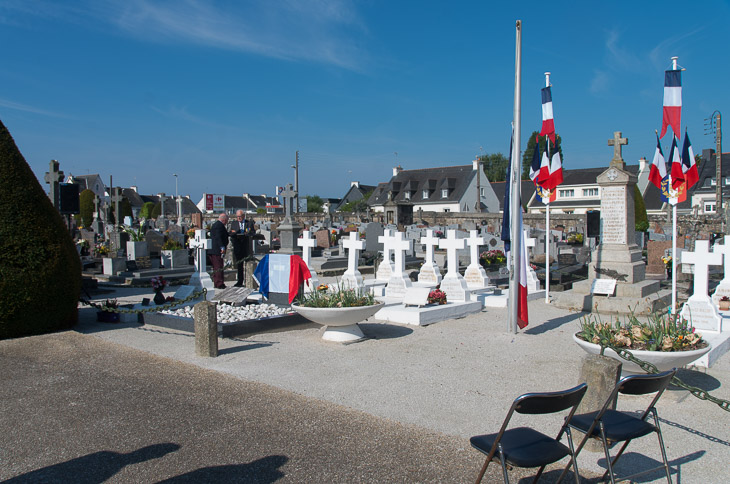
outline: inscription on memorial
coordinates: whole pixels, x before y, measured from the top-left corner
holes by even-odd
[[[602,188],[601,213],[602,224],[601,241],[608,244],[627,244],[627,219],[626,188],[623,186],[607,186]]]

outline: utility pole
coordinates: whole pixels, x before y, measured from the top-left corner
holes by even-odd
[[[480,183],[481,161],[480,157],[476,157],[476,161],[475,159],[477,173],[476,174],[476,187],[477,199],[476,203],[475,208],[476,213],[482,213],[481,206],[481,199],[480,192],[481,194]]]
[[[298,179],[299,157],[299,152],[297,149],[295,156],[295,165],[291,165],[295,170],[295,185],[296,197],[295,195],[296,205],[295,210],[293,210],[293,213],[299,213],[299,183]]]
[[[712,113],[710,117],[706,122],[706,135],[714,131],[716,144],[716,212],[719,216],[723,214],[722,189],[722,172],[721,168],[722,160],[722,144],[721,121],[721,113],[717,110]]]

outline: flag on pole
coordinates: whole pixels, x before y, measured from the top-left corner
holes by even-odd
[[[548,136],[554,145],[555,143],[555,131],[553,115],[553,111],[551,91],[551,87],[546,87],[541,89],[542,103],[542,127],[540,132],[540,136]]]
[[[649,179],[657,188],[662,189],[662,181],[667,177],[666,162],[661,148],[658,133],[657,136],[657,143],[654,156],[650,170]]]
[[[669,156],[669,162],[671,167],[670,172],[672,179],[672,189],[676,189],[685,182],[685,177],[678,145],[678,139],[674,135]]]
[[[559,150],[557,150],[552,154],[549,173],[549,181],[545,184],[550,190],[554,190],[558,185],[562,184],[563,178],[562,164],[560,155]]]
[[[556,196],[557,190],[549,190],[536,184],[536,195],[540,201],[544,204],[548,204],[556,200]]]
[[[523,229],[523,219],[521,206],[513,207],[519,211],[519,232],[522,238],[521,243],[523,250],[522,258],[520,256],[520,267],[515,269],[518,271],[518,288],[517,292],[518,304],[518,313],[517,324],[520,329],[525,328],[528,324],[527,289],[527,269],[526,244],[525,235]],[[504,208],[503,213],[502,230],[501,239],[504,243],[504,247],[509,261],[510,257],[511,240],[510,235],[510,216],[511,210],[510,205],[511,163],[508,169],[506,178],[505,193],[503,203]],[[510,161],[512,158],[513,140],[510,141]]]
[[[530,169],[530,178],[537,186],[541,181],[539,175],[541,168],[540,155],[539,136],[536,136],[536,141],[533,153]]]
[[[666,70],[665,75],[663,110],[663,117],[661,133],[659,137],[662,138],[666,133],[668,126],[671,126],[675,136],[680,135],[682,98],[681,75],[681,70]]]
[[[696,165],[695,158],[688,135],[687,130],[685,130],[685,134],[682,152],[682,168],[686,182],[686,189],[688,189],[695,185],[699,179],[698,170]]]

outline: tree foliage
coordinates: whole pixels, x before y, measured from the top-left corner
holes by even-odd
[[[479,159],[483,167],[483,171],[490,182],[505,181],[507,171],[509,164],[509,159],[501,153],[497,153],[493,154],[488,154],[480,156]]]
[[[306,195],[307,207],[307,212],[314,213],[322,213],[323,211],[324,200],[320,197],[316,195]]]
[[[537,143],[535,138],[539,137],[539,131],[533,131],[529,137],[527,142],[527,146],[523,155],[522,162],[522,179],[529,179],[530,168],[534,151]],[[562,139],[560,135],[556,133],[556,146],[562,161],[564,162],[562,150]],[[543,152],[545,149],[545,137],[540,137],[540,147]],[[551,141],[551,153],[555,153],[555,147],[553,147]]]
[[[152,218],[152,212],[155,206],[156,205],[152,202],[145,202],[142,207],[140,211],[139,215],[141,218],[150,219]]]
[[[635,200],[634,198],[635,220],[635,230],[639,232],[644,232],[648,230],[649,226],[648,218],[645,206],[645,202],[641,193],[638,186],[634,185],[634,192]]]
[[[88,189],[84,189],[79,196],[79,207],[80,211],[79,216],[84,227],[90,227],[93,221],[94,203],[95,194],[92,190]]]
[[[132,209],[131,204],[128,198],[123,197],[120,203],[120,210],[121,214],[120,219],[120,223],[123,223],[125,217],[130,216],[128,217],[133,217],[133,213]]]
[[[5,126],[0,121],[0,339],[47,333],[72,327],[77,321],[78,303],[81,287],[81,264],[75,245],[61,216],[54,207],[25,160]]]
[[[150,218],[155,219],[156,219],[161,215],[162,211],[162,206],[160,202],[159,202],[157,203],[156,203],[151,211],[151,215]]]

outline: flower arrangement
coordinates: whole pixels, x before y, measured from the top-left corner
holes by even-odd
[[[183,248],[180,243],[173,239],[167,239],[162,246],[162,250],[176,250],[183,249]]]
[[[726,296],[723,296],[718,300],[723,301],[730,301],[730,297]]]
[[[584,240],[584,235],[581,233],[570,233],[567,238],[567,242],[570,244],[582,244]]]
[[[438,238],[444,238],[444,234],[443,231],[437,230],[434,233],[434,235]]]
[[[102,304],[101,309],[101,311],[107,312],[111,312],[110,309],[112,310],[118,308],[119,305],[116,299],[108,299]]]
[[[136,230],[135,228],[125,225],[123,227],[123,231],[129,234],[130,238],[130,241],[135,242],[140,242],[145,240],[143,228],[143,225],[140,225]]]
[[[328,286],[326,290],[319,290],[319,288],[325,285],[320,285],[317,291],[307,293],[298,299],[297,304],[303,307],[326,308],[340,308],[369,306],[377,304],[373,294],[359,289],[345,288],[339,287],[335,290],[330,290]]]
[[[495,250],[484,251],[480,255],[480,261],[482,265],[491,264],[498,264],[506,262],[506,257],[503,251],[495,249]]]
[[[192,239],[195,237],[195,228],[190,228],[186,233],[187,238]]]
[[[673,258],[671,257],[673,256],[663,256],[661,258],[666,267],[671,267]]]
[[[427,300],[429,304],[436,304],[443,305],[447,303],[446,293],[440,290],[440,286],[437,286],[437,288],[431,291],[428,295]]]
[[[157,276],[152,278],[150,282],[154,291],[160,291],[164,289],[168,284],[168,281],[166,280],[161,276]]]
[[[110,252],[108,247],[107,247],[105,243],[100,243],[96,244],[95,249],[96,254],[103,257],[104,256],[108,256]]]
[[[325,284],[321,284],[317,287],[317,291],[327,291],[329,288],[329,286]]]
[[[664,315],[653,315],[648,317],[646,322],[639,321],[633,313],[622,322],[617,318],[614,323],[601,321],[597,315],[592,314],[582,318],[580,325],[582,329],[575,335],[585,341],[597,344],[605,343],[616,347],[639,350],[671,352],[695,350],[706,347],[707,343],[702,338],[686,320]]]

